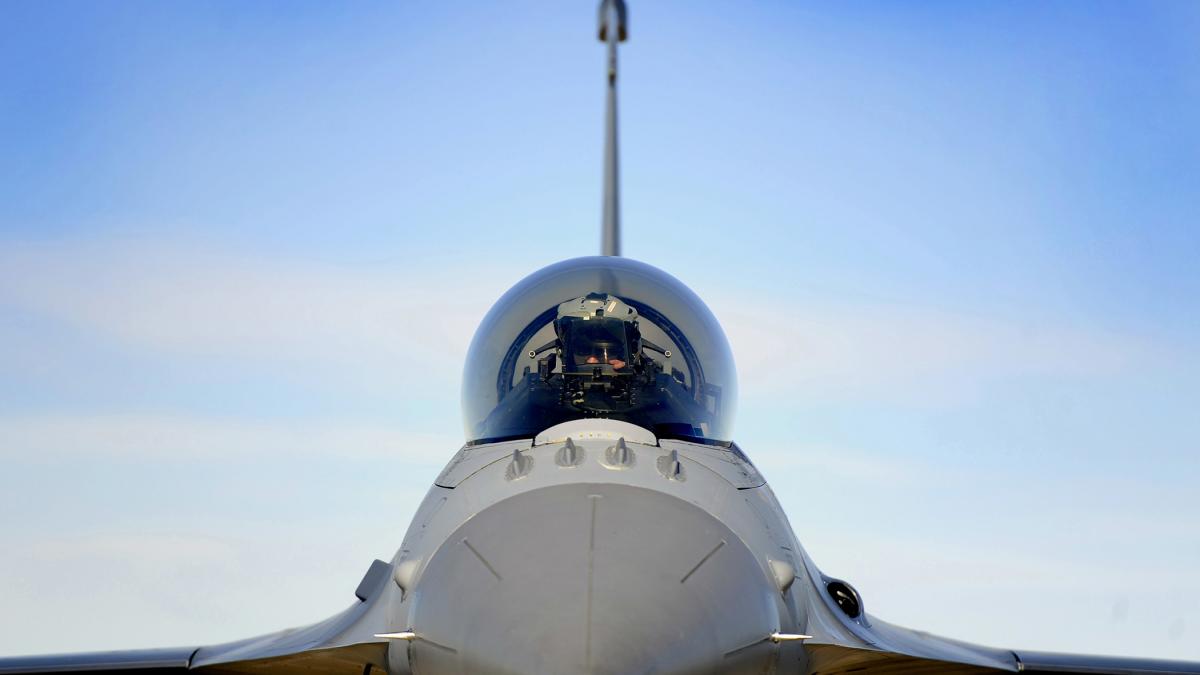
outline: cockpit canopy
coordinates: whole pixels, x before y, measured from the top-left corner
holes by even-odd
[[[671,276],[651,266],[624,258],[599,256],[573,259],[551,265],[525,278],[501,297],[483,320],[472,341],[467,357],[463,387],[464,424],[469,442],[532,436],[560,422],[590,417],[615,419],[637,424],[662,436],[730,440],[736,401],[736,378],[731,351],[719,324],[697,295]]]

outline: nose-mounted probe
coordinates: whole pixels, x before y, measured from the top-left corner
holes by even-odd
[[[619,197],[616,84],[617,80],[617,44],[627,40],[627,9],[623,0],[602,0],[599,7],[598,24],[598,38],[607,45],[608,58],[607,67],[607,94],[604,181],[601,253],[606,256],[620,256]]]

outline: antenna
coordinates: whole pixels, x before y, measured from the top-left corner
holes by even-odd
[[[606,43],[608,52],[606,132],[602,229],[602,256],[620,256],[620,227],[616,90],[617,74],[617,43],[627,40],[627,9],[623,0],[602,0],[599,7],[598,28],[599,40]]]

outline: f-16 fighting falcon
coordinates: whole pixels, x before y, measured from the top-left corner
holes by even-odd
[[[0,659],[0,675],[84,672],[300,673],[360,675],[714,673],[1200,673],[1200,664],[1037,652],[977,646],[895,626],[867,614],[865,601],[852,585],[819,569],[798,541],[768,483],[733,440],[737,385],[732,352],[716,319],[699,297],[663,270],[620,256],[617,133],[617,50],[628,37],[627,9],[623,0],[601,2],[597,35],[607,48],[607,110],[601,255],[567,260],[534,272],[503,295],[482,320],[466,356],[462,393],[466,442],[432,484],[392,560],[371,562],[348,610],[317,624],[221,645]]]

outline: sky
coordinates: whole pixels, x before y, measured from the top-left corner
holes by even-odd
[[[344,608],[372,558],[391,558],[423,493],[463,441],[458,390],[465,351],[479,319],[508,287],[545,264],[599,251],[604,64],[592,3],[63,2],[5,2],[0,9],[0,538],[0,654],[210,644],[316,621]],[[1200,226],[1200,6],[1190,2],[722,3],[630,0],[630,41],[621,47],[620,107],[624,254],[667,270],[702,296],[724,326],[738,365],[741,399],[734,437],[768,479],[805,548],[826,573],[852,581],[872,614],[901,625],[998,647],[1200,659]]]

